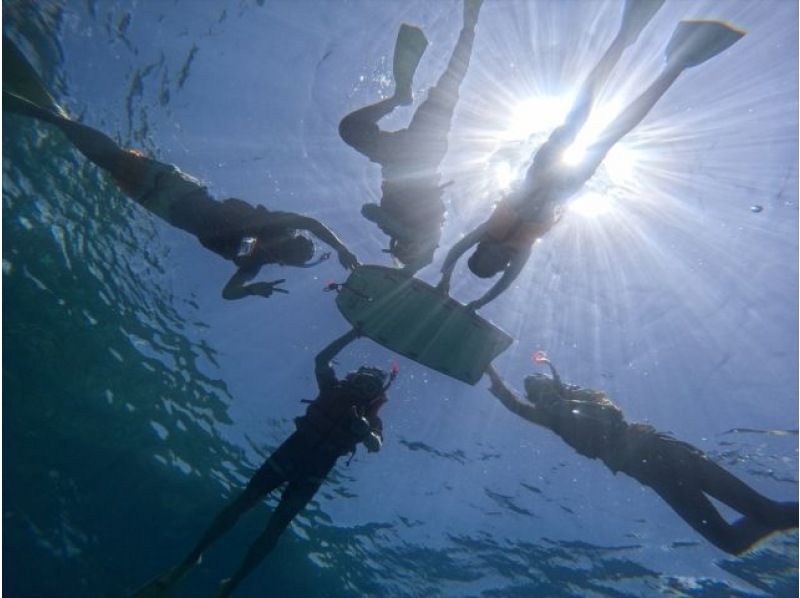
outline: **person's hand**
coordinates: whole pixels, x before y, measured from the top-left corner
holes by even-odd
[[[501,389],[503,385],[502,380],[497,372],[491,363],[486,369],[485,372],[489,377],[491,382],[490,391],[493,392]]]
[[[365,438],[363,442],[369,452],[377,452],[382,448],[382,444],[381,440],[379,436],[373,433],[369,433]]]
[[[478,300],[476,300],[466,304],[465,307],[468,311],[473,312],[483,306],[483,303]]]
[[[259,282],[248,285],[247,288],[248,294],[261,296],[268,299],[274,292],[288,294],[290,291],[280,288],[278,288],[277,285],[284,283],[286,279],[281,279],[269,282]]]
[[[338,251],[338,257],[341,264],[345,269],[349,270],[353,270],[359,265],[359,261],[355,255],[345,248],[343,248]]]
[[[352,420],[350,426],[350,430],[354,435],[360,439],[364,439],[370,435],[371,430],[369,422],[366,418],[359,416],[355,416]]]

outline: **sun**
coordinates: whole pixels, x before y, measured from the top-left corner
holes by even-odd
[[[608,195],[590,191],[582,194],[569,202],[568,207],[569,211],[587,218],[595,218],[611,212],[613,208],[613,201]]]

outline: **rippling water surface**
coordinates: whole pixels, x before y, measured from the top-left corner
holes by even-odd
[[[334,259],[313,270],[264,271],[265,279],[286,278],[291,294],[229,303],[219,297],[232,266],[134,205],[52,127],[3,115],[3,588],[8,596],[120,596],[181,557],[221,507],[286,436],[314,391],[313,355],[346,328],[323,284],[346,277]],[[653,77],[674,22],[687,17],[723,17],[749,30],[742,43],[680,80],[624,145],[633,158],[627,175],[606,164],[588,190],[612,199],[612,210],[594,217],[572,213],[539,245],[517,285],[483,312],[519,339],[498,363],[515,387],[532,371],[530,352],[545,348],[570,382],[606,390],[632,421],[645,421],[693,444],[771,498],[790,501],[797,497],[797,6],[790,2],[668,0],[638,47],[624,56],[604,102],[627,102]],[[795,596],[798,582],[797,534],[782,534],[741,559],[729,557],[705,543],[648,489],[574,453],[556,437],[508,414],[481,385],[471,388],[399,359],[401,374],[384,409],[386,448],[376,456],[359,453],[349,466],[342,462],[266,563],[241,587],[241,596]],[[417,76],[417,104],[445,65],[461,24],[457,1],[412,2],[9,0],[4,3],[4,31],[21,46],[67,110],[128,146],[140,148],[205,180],[214,194],[310,214],[328,223],[365,262],[388,264],[383,236],[359,215],[360,204],[378,197],[379,169],[339,140],[336,124],[346,113],[391,92],[391,49],[400,22],[418,23],[432,41]],[[485,218],[504,182],[497,171],[516,173],[550,126],[541,102],[533,125],[510,119],[521,102],[570,94],[608,43],[619,18],[620,2],[486,1],[444,164],[448,217],[436,262],[419,275],[434,282],[446,247]],[[216,546],[179,591],[185,596],[212,595],[217,582],[230,574],[275,504],[270,499]],[[363,339],[336,363],[340,374],[361,363],[387,365],[396,357]],[[467,300],[484,289],[458,269],[453,293]],[[405,107],[386,120],[390,127],[405,127],[412,110]]]

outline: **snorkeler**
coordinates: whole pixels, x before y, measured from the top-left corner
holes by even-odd
[[[414,74],[428,43],[423,32],[419,28],[403,24],[398,34],[394,55],[393,71],[395,90],[391,97],[351,113],[340,122],[339,131],[343,141],[382,167],[381,204],[369,203],[362,206],[362,215],[379,226],[390,238],[388,252],[412,274],[430,263],[439,242],[446,209],[442,197],[444,186],[440,182],[439,168],[447,149],[447,139],[461,84],[469,64],[478,16],[483,0],[464,0],[463,27],[446,69],[414,114],[408,128],[394,132],[381,131],[377,123],[397,107],[412,104],[412,82]]]
[[[328,258],[329,254],[325,253],[312,262],[315,251],[313,240],[297,231],[308,231],[335,250],[343,267],[353,269],[358,263],[357,259],[325,225],[313,218],[290,212],[272,211],[235,198],[218,201],[212,198],[203,184],[172,165],[159,162],[136,151],[124,149],[103,133],[73,120],[57,105],[27,60],[11,41],[4,37],[4,76],[3,109],[50,123],[58,127],[84,156],[108,173],[125,193],[139,204],[163,220],[196,236],[203,246],[235,264],[238,269],[224,287],[222,297],[231,300],[251,296],[270,297],[273,292],[288,293],[277,286],[285,280],[245,284],[257,275],[261,267],[267,264],[308,267]]]
[[[764,497],[732,474],[713,462],[699,449],[657,431],[649,425],[626,422],[622,411],[602,392],[563,383],[549,360],[543,356],[537,356],[536,362],[548,364],[553,377],[538,374],[525,377],[526,402],[508,388],[492,366],[485,370],[491,380],[490,391],[511,411],[524,419],[553,431],[581,455],[602,461],[613,473],[622,472],[656,491],[680,517],[710,542],[725,552],[736,555],[743,553],[774,532],[798,528],[798,502],[777,502]],[[713,497],[745,516],[730,524],[724,519],[706,495]]]
[[[438,286],[443,292],[449,292],[451,276],[458,259],[473,246],[478,245],[468,261],[469,269],[479,278],[491,278],[502,271],[502,276],[482,297],[468,304],[469,308],[476,309],[496,298],[517,278],[530,256],[533,243],[547,233],[558,220],[564,205],[593,175],[611,148],[624,136],[639,124],[682,72],[687,68],[698,65],[718,54],[742,37],[744,33],[720,22],[702,21],[682,21],[677,27],[666,49],[666,66],[657,79],[612,122],[587,149],[580,163],[573,166],[563,163],[563,154],[575,141],[591,112],[596,95],[626,48],[635,42],[643,29],[665,0],[628,0],[625,5],[621,27],[608,49],[586,79],[564,124],[555,130],[544,145],[538,150],[523,180],[497,204],[490,218],[455,244],[447,255],[442,267],[443,276]]]
[[[233,577],[222,582],[218,596],[229,596],[239,584],[274,548],[280,536],[294,518],[313,497],[339,457],[354,453],[358,444],[363,444],[369,452],[378,452],[382,445],[382,423],[377,412],[387,401],[386,392],[397,371],[388,374],[378,368],[362,367],[338,381],[330,363],[343,348],[359,335],[354,329],[329,344],[315,358],[315,374],[320,394],[308,406],[304,415],[295,419],[296,431],[277,448],[251,479],[245,490],[218,514],[195,547],[179,565],[135,593],[138,597],[167,595],[179,580],[188,574],[211,544],[235,525],[239,518],[281,485],[287,483],[277,506],[268,521],[265,530],[252,546]]]

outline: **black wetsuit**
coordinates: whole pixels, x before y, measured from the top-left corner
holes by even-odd
[[[656,491],[685,521],[714,545],[727,552],[735,554],[743,552],[771,532],[798,527],[798,502],[780,503],[764,497],[735,476],[712,461],[699,449],[657,431],[649,425],[626,423],[621,410],[602,393],[568,385],[566,397],[535,401],[534,419],[527,415],[525,417],[552,430],[579,453],[593,459],[600,459],[613,473],[622,472]],[[706,494],[726,504],[745,516],[731,524],[721,516]]]
[[[250,237],[256,238],[262,248],[284,240],[296,232],[275,223],[275,217],[284,213],[271,211],[262,206],[254,206],[240,199],[231,198],[218,202],[203,190],[176,199],[170,209],[169,220],[171,224],[195,235],[204,247],[233,262],[241,269],[256,269],[263,265],[263,258],[258,254],[251,256],[238,256],[239,250],[243,239]]]
[[[392,248],[396,243],[404,246],[403,254],[413,253],[413,270],[418,269],[431,262],[440,239],[446,211],[439,169],[448,147],[448,137],[459,96],[459,89],[468,68],[475,36],[474,23],[462,29],[447,68],[415,112],[408,127],[399,131],[389,132],[380,130],[377,121],[397,107],[390,98],[379,103],[356,111],[345,117],[340,124],[340,135],[346,143],[381,166],[383,180],[380,204],[386,220],[380,227],[392,240]]]
[[[383,424],[377,414],[385,399],[377,400],[365,408],[356,406],[348,395],[346,385],[334,379],[325,381],[317,398],[310,403],[304,415],[295,419],[296,431],[276,450],[251,479],[246,492],[256,492],[263,497],[284,482],[290,482],[280,502],[290,497],[296,512],[303,508],[340,457],[351,454],[363,439],[351,430],[355,415],[354,410],[369,421],[371,431],[381,436]]]

